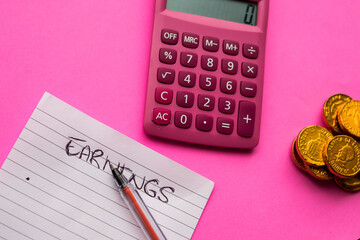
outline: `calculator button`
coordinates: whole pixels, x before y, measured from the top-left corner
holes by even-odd
[[[183,128],[190,128],[190,127],[192,123],[192,114],[187,112],[180,111],[176,111],[178,112],[175,112],[174,123],[176,127]]]
[[[241,101],[239,104],[238,126],[237,130],[239,135],[245,137],[250,137],[253,135],[255,122],[255,110],[256,108],[255,103],[246,101]]]
[[[243,53],[244,57],[252,59],[256,59],[258,57],[259,51],[259,47],[255,45],[251,44],[243,44]]]
[[[205,131],[211,131],[213,126],[213,119],[212,117],[207,115],[200,114],[196,116],[196,127],[198,130]]]
[[[223,42],[223,52],[226,54],[235,56],[238,55],[239,51],[239,43],[235,41],[225,40]]]
[[[175,71],[171,69],[165,68],[158,68],[157,76],[157,80],[162,83],[168,84],[172,84],[174,82],[175,78]]]
[[[227,114],[231,114],[234,113],[235,109],[235,101],[234,99],[226,98],[219,98],[219,105],[218,107],[220,112]]]
[[[199,84],[201,89],[209,91],[214,91],[216,87],[216,77],[214,76],[201,74],[200,77]]]
[[[240,91],[241,95],[245,96],[246,97],[255,97],[256,95],[257,89],[257,85],[255,83],[243,81],[241,83]]]
[[[242,64],[242,75],[246,77],[252,78],[256,78],[257,76],[258,70],[258,66],[255,64],[244,62]]]
[[[178,32],[173,30],[167,29],[163,29],[161,33],[161,39],[163,43],[171,45],[176,45],[178,41],[178,36],[179,36]]]
[[[162,125],[166,125],[170,123],[171,115],[171,111],[166,109],[159,108],[155,108],[154,110],[153,108],[153,121],[155,124]]]
[[[155,93],[155,101],[162,104],[170,104],[172,101],[173,95],[173,91],[170,89],[164,88],[158,87],[160,88],[156,88]]]
[[[193,48],[197,48],[199,44],[199,35],[190,33],[183,33],[182,38],[182,43],[184,47]]]
[[[162,63],[169,64],[174,64],[176,62],[177,54],[176,50],[171,49],[167,48],[161,48],[160,51],[159,58]]]
[[[222,71],[225,73],[234,75],[237,74],[238,70],[238,62],[233,60],[227,59],[222,59]]]
[[[219,133],[226,134],[231,134],[233,131],[234,125],[234,121],[232,119],[226,118],[218,118],[217,121],[217,130]]]
[[[218,38],[210,37],[205,36],[204,38],[203,36],[203,49],[207,51],[213,52],[217,52],[219,48],[219,40]]]
[[[220,90],[224,93],[230,94],[234,94],[236,92],[237,86],[237,81],[232,79],[225,78],[221,78],[220,83]]]
[[[214,97],[210,95],[206,95],[200,94],[198,97],[198,105],[199,109],[207,111],[212,111],[214,109],[215,103],[215,97]]]
[[[205,70],[212,71],[216,71],[217,69],[218,64],[218,60],[217,58],[212,56],[205,55],[201,57],[201,67]]]
[[[177,91],[176,101],[178,106],[189,108],[191,108],[193,106],[194,102],[194,94],[190,92],[183,91],[179,91],[178,93]]]
[[[193,68],[196,67],[198,58],[197,54],[196,54],[189,52],[182,52],[180,58],[180,62],[182,66]]]
[[[180,71],[179,74],[178,81],[181,86],[186,87],[193,87],[195,86],[196,78],[196,74],[192,72],[182,71]]]

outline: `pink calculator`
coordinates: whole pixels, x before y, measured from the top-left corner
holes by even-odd
[[[153,32],[149,71],[144,127],[147,134],[168,139],[191,143],[211,146],[248,149],[256,146],[259,140],[264,74],[265,47],[269,1],[265,0],[244,1],[240,0],[156,0]]]

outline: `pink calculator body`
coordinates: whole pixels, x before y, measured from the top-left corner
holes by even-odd
[[[194,0],[156,0],[155,13],[146,102],[144,125],[146,133],[150,135],[178,141],[211,146],[248,149],[256,146],[259,140],[264,74],[265,47],[268,13],[268,0],[246,1]]]

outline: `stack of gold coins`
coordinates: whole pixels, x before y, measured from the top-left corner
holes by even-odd
[[[323,107],[323,119],[327,129],[321,126],[313,125],[302,129],[292,143],[291,154],[294,164],[301,170],[313,177],[320,180],[334,180],[337,185],[344,190],[351,192],[360,191],[360,144],[356,141],[360,139],[360,101],[354,100],[348,96],[343,94],[336,94],[327,99]]]

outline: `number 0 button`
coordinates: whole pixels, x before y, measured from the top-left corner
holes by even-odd
[[[190,128],[192,121],[192,114],[190,113],[185,112],[181,111],[176,111],[178,112],[175,112],[174,122],[176,127],[183,128]]]

